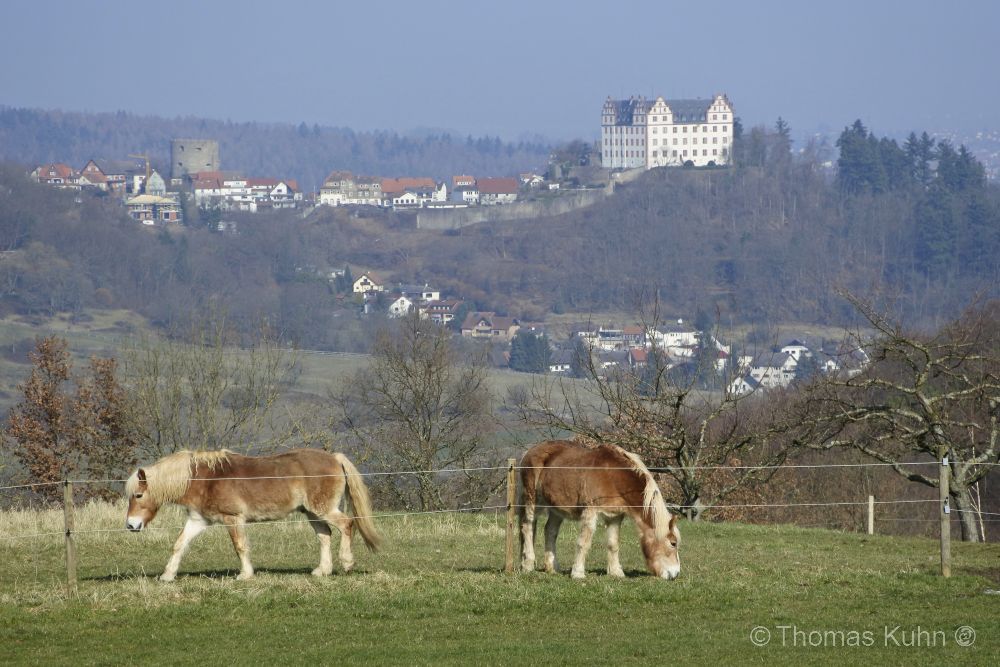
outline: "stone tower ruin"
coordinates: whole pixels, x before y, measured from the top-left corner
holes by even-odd
[[[219,146],[217,140],[193,139],[172,139],[171,144],[171,178],[182,178],[190,174],[194,173],[220,170]]]

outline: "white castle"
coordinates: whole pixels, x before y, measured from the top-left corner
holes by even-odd
[[[638,96],[625,100],[612,100],[609,96],[602,107],[602,167],[627,169],[690,165],[699,166],[728,164],[731,156],[734,117],[732,105],[725,95],[717,95],[710,100],[697,99],[667,100],[660,96],[651,101]]]

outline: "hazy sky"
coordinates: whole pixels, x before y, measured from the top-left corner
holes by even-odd
[[[168,116],[191,115],[224,119],[290,122],[404,131],[424,127],[514,139],[532,135],[560,138],[597,136],[601,104],[606,96],[706,97],[727,92],[747,127],[783,116],[797,133],[823,128],[836,132],[859,117],[875,131],[998,129],[1000,118],[1000,1],[848,0],[631,2],[627,0],[406,2],[164,0],[152,3],[13,0],[5,4],[0,29],[0,105],[84,111],[127,111]]]

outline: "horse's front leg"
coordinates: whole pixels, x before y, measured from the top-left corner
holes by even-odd
[[[241,562],[241,570],[236,579],[245,580],[253,577],[254,570],[249,558],[250,547],[246,532],[246,526],[244,518],[240,516],[225,516],[224,522],[228,529],[235,550]]]
[[[574,564],[571,571],[572,578],[577,579],[583,579],[585,576],[585,562],[597,524],[598,515],[596,509],[588,508],[583,511],[581,517],[581,525]]]
[[[620,563],[619,552],[619,541],[620,529],[624,516],[608,519],[606,524],[607,528],[608,575],[621,578],[625,576],[624,572]]]
[[[188,519],[175,543],[172,555],[159,579],[165,582],[174,581],[180,562],[190,543],[194,538],[204,531],[208,523],[201,515],[193,511],[189,511]]]

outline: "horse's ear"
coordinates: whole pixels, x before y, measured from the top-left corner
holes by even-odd
[[[678,520],[678,515],[672,513],[670,521],[668,525],[668,532],[673,533],[677,533],[676,525]]]
[[[144,469],[139,468],[137,472],[137,478],[140,484],[144,486],[146,484],[147,478]]]

